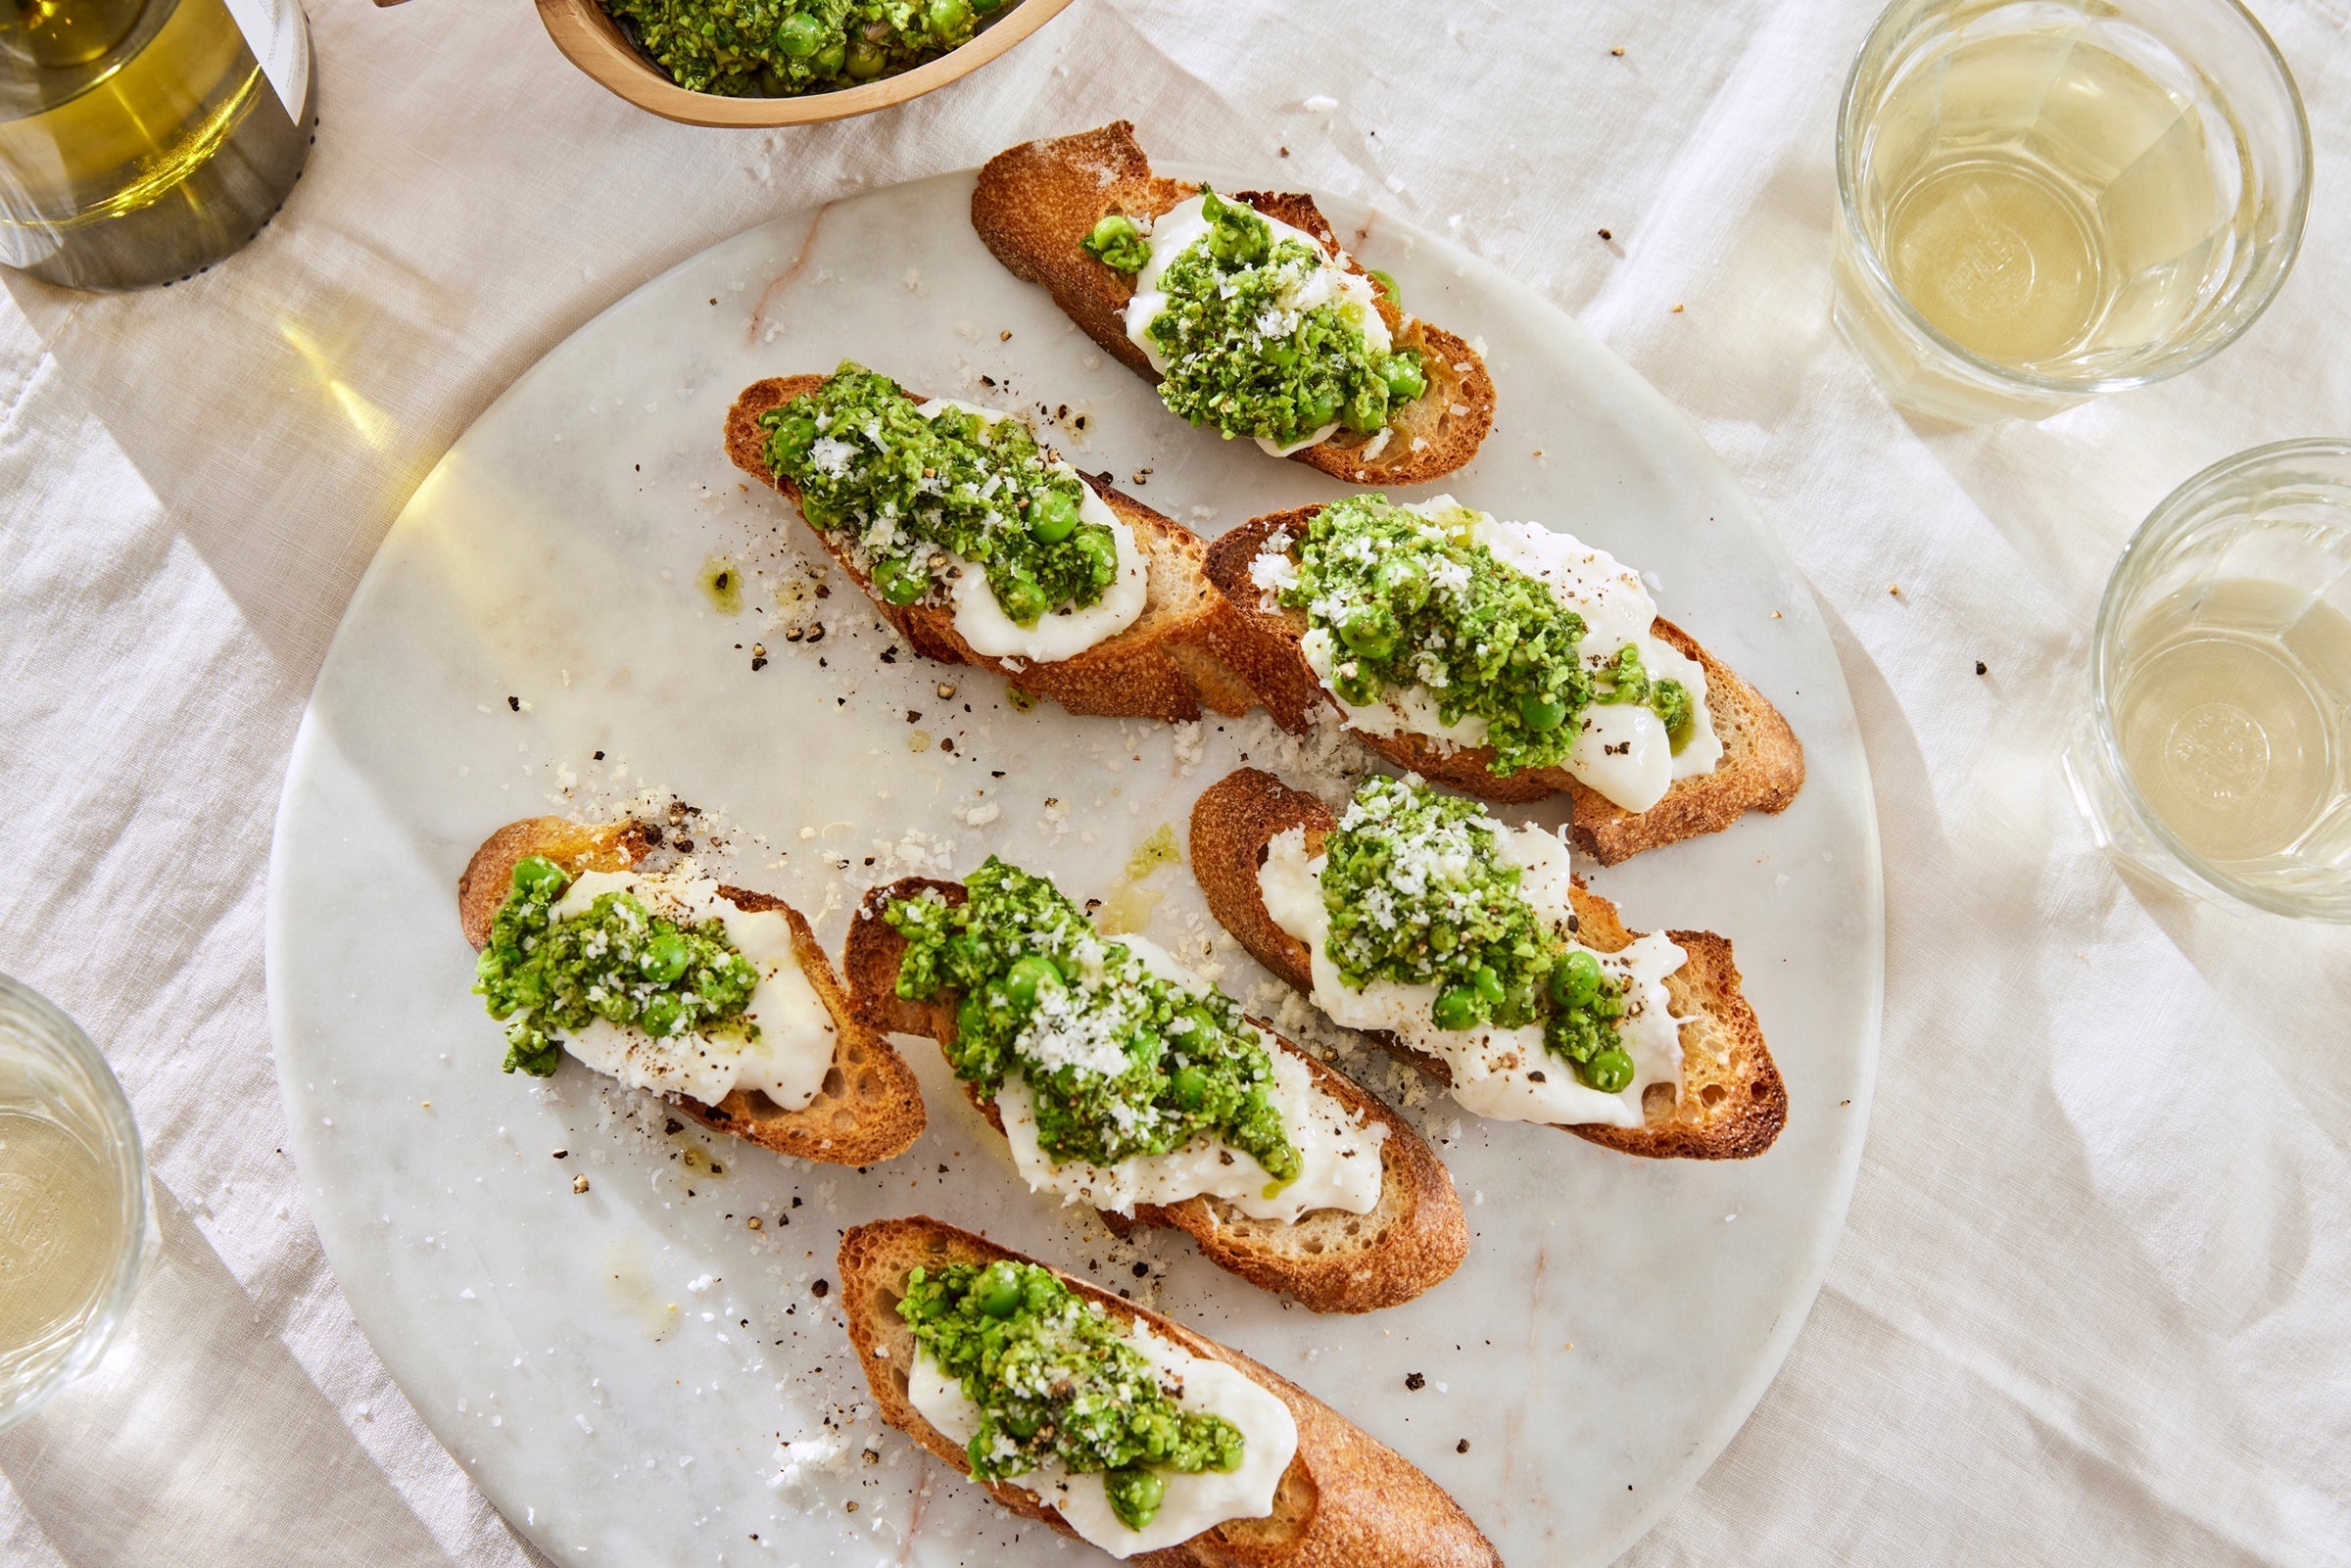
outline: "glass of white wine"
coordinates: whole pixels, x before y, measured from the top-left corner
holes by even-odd
[[[2310,136],[2298,89],[2271,38],[2237,0],[1897,0],[1879,21],[1847,78],[1837,134],[1841,210],[1835,265],[1837,321],[1899,404],[1927,416],[1973,424],[2008,417],[2040,418],[2091,397],[2180,374],[2227,347],[2259,316],[2285,278],[2299,245],[2310,193]]]
[[[2351,442],[2314,439],[2265,446],[2225,460],[2191,479],[2156,507],[2126,548],[2106,588],[2092,642],[2089,711],[2064,760],[2068,778],[2100,844],[2154,877],[2196,895],[2232,897],[2294,918],[2351,923]]]
[[[25,986],[0,974],[0,1430],[15,1424],[98,1359],[126,1309],[155,1247],[150,1193],[143,1157],[129,1106],[98,1050],[65,1014]]]

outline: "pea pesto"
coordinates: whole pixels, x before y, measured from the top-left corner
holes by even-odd
[[[763,454],[773,471],[799,487],[801,512],[819,530],[847,534],[879,595],[893,605],[913,605],[933,595],[957,556],[981,569],[1000,608],[1018,626],[1032,628],[1047,611],[1063,606],[1088,607],[1101,599],[1119,574],[1119,549],[1112,528],[1080,519],[1084,482],[1042,448],[1026,422],[1012,416],[991,421],[951,406],[927,414],[887,377],[846,360],[813,392],[760,416],[767,436]]]
[[[1386,427],[1394,407],[1422,396],[1428,386],[1417,350],[1390,351],[1383,322],[1375,345],[1367,336],[1364,318],[1378,319],[1369,292],[1352,294],[1324,274],[1337,270],[1317,242],[1292,232],[1276,236],[1265,217],[1203,187],[1201,212],[1208,230],[1161,267],[1155,283],[1167,302],[1141,330],[1164,362],[1160,391],[1166,406],[1191,422],[1287,447],[1309,441],[1333,424],[1367,436]],[[1099,221],[1083,246],[1113,268],[1136,273],[1152,263],[1152,248],[1131,219],[1114,214]]]
[[[1295,577],[1278,591],[1281,604],[1304,611],[1331,644],[1330,686],[1343,700],[1358,707],[1375,705],[1392,689],[1424,687],[1434,695],[1441,723],[1452,725],[1471,715],[1485,721],[1497,777],[1560,763],[1574,746],[1583,712],[1593,704],[1641,703],[1657,713],[1677,753],[1695,732],[1691,694],[1678,681],[1654,678],[1631,643],[1606,662],[1588,666],[1578,650],[1586,623],[1539,579],[1501,560],[1474,535],[1479,515],[1460,506],[1430,518],[1373,494],[1349,498],[1319,510],[1297,545]]]
[[[1230,1471],[1239,1464],[1244,1445],[1241,1430],[1217,1414],[1184,1410],[1160,1388],[1154,1366],[1096,1303],[1080,1299],[1050,1270],[1035,1264],[999,1260],[983,1267],[965,1262],[910,1270],[897,1309],[921,1347],[981,1409],[980,1426],[966,1449],[974,1481],[1012,1480],[1051,1459],[1073,1474],[1100,1473],[1112,1511],[1128,1529],[1141,1530],[1157,1514],[1166,1486],[1158,1472]]]
[[[780,97],[826,91],[901,72],[962,45],[1007,5],[1007,0],[600,0],[644,54],[679,86],[697,92],[743,97]]]
[[[731,946],[719,919],[685,927],[649,912],[640,900],[625,892],[603,892],[583,912],[557,920],[552,911],[572,879],[552,861],[533,855],[516,862],[507,897],[494,918],[489,941],[478,958],[475,992],[483,996],[491,1018],[504,1021],[508,1048],[504,1070],[549,1077],[560,1062],[562,1035],[580,1030],[599,1018],[660,1037],[689,1033],[757,1039],[758,1027],[744,1016],[759,979],[757,969]]]
[[[1478,804],[1390,778],[1374,777],[1360,786],[1334,832],[1325,841],[1320,886],[1330,925],[1326,951],[1345,984],[1358,992],[1376,980],[1437,987],[1430,1018],[1439,1030],[1542,1025],[1547,1049],[1572,1064],[1585,1083],[1607,1094],[1621,1092],[1636,1072],[1615,1026],[1626,1011],[1623,991],[1591,952],[1556,937],[1520,891],[1522,869],[1501,857],[1495,826]]]
[[[1154,973],[1125,944],[1104,940],[1053,883],[991,857],[967,880],[968,901],[952,908],[935,895],[890,901],[884,918],[907,939],[895,990],[902,997],[923,1001],[945,991],[958,992],[955,1036],[946,1053],[956,1076],[993,1099],[1008,1074],[1019,1073],[1032,1096],[1040,1149],[1055,1162],[1108,1166],[1132,1157],[1168,1154],[1206,1134],[1256,1160],[1273,1179],[1268,1197],[1296,1179],[1304,1163],[1271,1096],[1275,1084],[1267,1046],[1230,999],[1211,989],[1196,995]]]

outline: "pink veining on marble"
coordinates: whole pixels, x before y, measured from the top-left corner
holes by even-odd
[[[745,345],[755,345],[769,309],[797,279],[804,270],[812,255],[819,232],[833,205],[828,202],[811,215],[797,252],[789,265],[766,285],[746,323]]]

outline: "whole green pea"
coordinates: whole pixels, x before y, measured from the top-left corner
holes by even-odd
[[[1104,1494],[1116,1516],[1130,1529],[1140,1530],[1155,1516],[1164,1498],[1165,1482],[1156,1470],[1135,1467],[1107,1471],[1103,1475]]]
[[[639,969],[651,981],[666,984],[682,977],[691,962],[691,949],[683,936],[674,932],[664,932],[647,945],[639,957]]]
[[[1431,590],[1431,579],[1427,567],[1419,558],[1407,554],[1397,554],[1383,561],[1374,573],[1374,586],[1391,603],[1408,612],[1416,610],[1425,604]]]
[[[944,38],[968,29],[972,21],[972,10],[967,0],[930,0],[926,13],[926,25],[935,36]]]
[[[1565,953],[1553,968],[1551,979],[1554,998],[1564,1008],[1571,1010],[1588,1006],[1599,995],[1604,978],[1602,969],[1596,956],[1584,949],[1574,948]]]
[[[1026,574],[1015,572],[996,594],[1000,606],[1008,618],[1022,627],[1032,626],[1050,607],[1050,602],[1042,587]]]
[[[999,1259],[989,1264],[973,1283],[971,1292],[975,1305],[988,1316],[1000,1319],[1008,1317],[1020,1307],[1023,1297],[1023,1282],[1016,1265]]]
[[[880,75],[886,65],[886,56],[878,44],[863,36],[849,41],[846,47],[846,71],[853,79],[866,80]]]
[[[987,1019],[987,1011],[978,992],[966,992],[958,1003],[955,1021],[958,1038],[969,1040],[984,1028]]]
[[[845,61],[845,43],[841,38],[834,37],[812,58],[811,67],[817,74],[828,77],[837,76],[843,71]]]
[[[795,13],[785,20],[778,31],[776,45],[780,52],[793,60],[806,60],[816,55],[825,42],[825,27],[816,18],[805,13]]]
[[[1611,1048],[1597,1053],[1590,1062],[1581,1065],[1579,1070],[1590,1086],[1605,1093],[1619,1093],[1630,1085],[1635,1075],[1635,1067],[1630,1057],[1624,1050]]]
[[[1186,1066],[1177,1071],[1172,1080],[1171,1093],[1176,1104],[1187,1111],[1199,1111],[1205,1104],[1209,1079],[1204,1070],[1195,1066]]]
[[[1473,985],[1455,985],[1440,991],[1432,1006],[1432,1021],[1439,1029],[1456,1030],[1472,1028],[1486,1022],[1488,1006]]]
[[[1080,512],[1078,499],[1056,486],[1043,491],[1032,499],[1028,516],[1029,528],[1036,540],[1045,545],[1059,544],[1070,537],[1079,526]]]
[[[1021,958],[1010,969],[1003,983],[1006,995],[1016,1007],[1026,1009],[1033,1006],[1041,994],[1061,991],[1067,987],[1064,977],[1052,959],[1042,954],[1032,953]]]
[[[1566,709],[1564,702],[1541,693],[1531,693],[1521,698],[1518,705],[1519,715],[1524,726],[1531,732],[1542,733],[1555,730],[1565,721]]]
[[[1391,400],[1396,403],[1408,403],[1425,394],[1427,384],[1425,374],[1414,357],[1408,355],[1400,355],[1389,357],[1381,367],[1381,377]]]
[[[1471,973],[1471,984],[1488,1012],[1505,999],[1506,990],[1496,971],[1488,965],[1479,965]]]
[[[551,860],[540,856],[527,856],[517,861],[511,874],[512,887],[529,897],[552,899],[567,884],[568,879],[559,867]]]

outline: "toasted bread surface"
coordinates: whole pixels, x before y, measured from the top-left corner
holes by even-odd
[[[1788,1117],[1788,1094],[1751,1007],[1743,995],[1730,942],[1710,931],[1669,930],[1688,961],[1665,980],[1671,1011],[1682,1022],[1683,1073],[1677,1090],[1655,1084],[1644,1099],[1644,1126],[1573,1125],[1565,1129],[1598,1144],[1655,1158],[1738,1159],[1761,1154],[1776,1139]],[[1264,901],[1258,874],[1273,836],[1302,827],[1310,860],[1337,822],[1319,797],[1290,788],[1263,770],[1242,769],[1214,784],[1195,801],[1191,827],[1192,867],[1212,914],[1264,966],[1302,995],[1312,995],[1311,951],[1272,920]],[[1578,940],[1600,952],[1616,952],[1634,941],[1611,902],[1586,888],[1578,878],[1571,892]],[[1446,1063],[1382,1031],[1369,1036],[1442,1084],[1451,1082]]]
[[[1102,1210],[1102,1218],[1123,1236],[1132,1228],[1173,1227],[1191,1235],[1205,1257],[1263,1289],[1288,1293],[1313,1311],[1364,1312],[1409,1301],[1448,1277],[1467,1253],[1467,1226],[1449,1173],[1419,1134],[1394,1111],[1305,1050],[1268,1029],[1269,1037],[1307,1066],[1319,1087],[1336,1097],[1360,1122],[1367,1118],[1383,1124],[1381,1196],[1369,1213],[1316,1210],[1291,1222],[1253,1218],[1220,1199],[1198,1196],[1170,1206],[1138,1205],[1130,1217]],[[907,879],[870,891],[852,923],[841,964],[854,1004],[873,1027],[933,1038],[944,1049],[954,1039],[956,996],[945,992],[926,1002],[909,1001],[895,992],[904,940],[881,916],[889,901],[933,891],[953,904],[964,900],[962,884],[924,879]],[[985,1102],[966,1091],[999,1133],[1003,1127],[992,1101]]]
[[[1350,731],[1366,747],[1405,770],[1486,800],[1518,804],[1564,792],[1572,798],[1571,830],[1578,847],[1605,866],[1680,839],[1722,831],[1750,811],[1777,814],[1797,796],[1804,778],[1803,749],[1785,719],[1765,697],[1677,626],[1659,617],[1652,627],[1658,639],[1701,664],[1705,673],[1707,709],[1725,752],[1711,772],[1674,781],[1660,800],[1643,813],[1628,812],[1558,766],[1521,770],[1506,777],[1492,772],[1492,747],[1459,747],[1409,734],[1384,736]],[[1249,574],[1267,540],[1282,529],[1298,540],[1320,508],[1318,504],[1257,517],[1216,539],[1208,550],[1206,569],[1257,647],[1232,654],[1235,669],[1246,670],[1274,720],[1293,732],[1305,729],[1319,705],[1331,701],[1299,648],[1309,623],[1302,612],[1269,604]]]
[[[1109,486],[1106,476],[1080,476],[1132,531],[1148,571],[1145,608],[1132,626],[1066,660],[1039,662],[981,655],[956,632],[952,607],[931,601],[899,607],[879,596],[840,537],[810,525],[810,531],[916,651],[932,659],[991,670],[1025,691],[1051,698],[1074,714],[1179,722],[1200,718],[1204,707],[1230,715],[1245,712],[1254,700],[1248,680],[1223,662],[1227,648],[1243,659],[1258,654],[1254,641],[1242,638],[1232,608],[1204,576],[1205,544],[1187,529]],[[758,381],[742,392],[725,420],[724,447],[736,467],[798,504],[798,487],[767,466],[761,415],[816,389],[826,377],[802,374]]]
[[[1298,1426],[1298,1449],[1276,1489],[1273,1511],[1263,1519],[1228,1521],[1176,1545],[1128,1558],[1143,1568],[1498,1568],[1502,1559],[1454,1499],[1419,1470],[1301,1389],[1249,1358],[1146,1308],[1063,1273],[1072,1292],[1195,1355],[1228,1364],[1281,1399]],[[918,1345],[896,1310],[909,1271],[956,1262],[1032,1261],[978,1236],[923,1215],[863,1224],[846,1231],[839,1252],[841,1301],[850,1338],[883,1417],[962,1475],[970,1473],[965,1450],[915,1409],[907,1390]],[[1068,1535],[1076,1533],[1035,1494],[1014,1483],[989,1483],[986,1488],[1001,1506]]]
[[[1198,192],[1198,186],[1154,175],[1128,120],[1081,133],[1021,144],[991,159],[979,175],[971,206],[974,227],[991,252],[1014,275],[1045,287],[1065,312],[1108,353],[1156,384],[1159,378],[1143,352],[1127,335],[1125,312],[1134,282],[1085,252],[1080,243],[1103,216],[1113,214],[1152,220]],[[1397,413],[1386,446],[1367,457],[1368,438],[1349,431],[1290,456],[1350,483],[1412,486],[1441,477],[1468,463],[1493,424],[1495,388],[1481,356],[1457,335],[1403,313],[1382,286],[1378,304],[1397,348],[1421,350],[1428,390]],[[1353,273],[1368,275],[1346,252],[1311,196],[1246,191],[1225,194],[1312,236]]]
[[[917,1140],[927,1122],[914,1071],[892,1046],[860,1018],[807,922],[796,909],[770,895],[722,884],[719,894],[744,913],[781,913],[792,929],[794,955],[836,1026],[836,1055],[815,1099],[797,1111],[786,1111],[758,1090],[736,1089],[714,1107],[680,1095],[669,1102],[705,1125],[788,1156],[840,1164],[865,1165],[901,1154]],[[624,871],[636,865],[653,846],[643,825],[629,820],[588,828],[553,816],[521,820],[499,830],[475,852],[458,882],[459,919],[465,937],[477,950],[487,943],[492,920],[507,895],[514,864],[525,856],[543,855],[573,875],[592,870]]]

